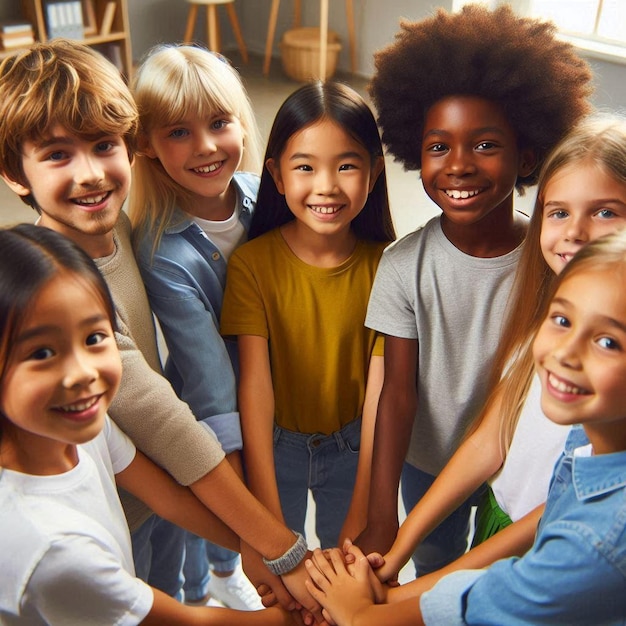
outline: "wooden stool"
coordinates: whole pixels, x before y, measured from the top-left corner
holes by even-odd
[[[184,39],[184,43],[191,43],[193,39],[194,28],[199,6],[204,5],[207,7],[207,27],[208,43],[209,49],[215,52],[220,52],[220,41],[219,24],[217,12],[217,5],[227,5],[228,16],[233,29],[240,53],[244,62],[248,64],[248,53],[242,35],[239,23],[234,6],[234,0],[187,0],[190,5]]]
[[[320,76],[322,80],[325,78],[326,70],[328,28],[329,0],[320,0]],[[265,53],[265,59],[263,69],[264,75],[268,75],[270,68],[273,44],[280,2],[280,0],[272,0],[268,28]],[[351,63],[351,68],[352,72],[356,72],[356,46],[354,20],[353,0],[346,0],[346,7]],[[294,0],[294,27],[300,26],[301,18],[301,0]]]

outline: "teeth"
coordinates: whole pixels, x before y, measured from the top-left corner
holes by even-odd
[[[568,384],[561,380],[557,378],[552,374],[549,374],[548,378],[550,385],[558,391],[569,394],[580,395],[586,395],[587,393],[584,389]]]
[[[336,207],[320,206],[310,205],[310,209],[316,212],[323,214],[333,214],[339,211],[341,207]]]
[[[104,193],[97,196],[93,196],[84,198],[76,199],[75,202],[79,204],[86,205],[95,205],[103,201],[106,197],[108,193]]]
[[[81,412],[86,410],[92,406],[97,402],[98,398],[97,396],[86,401],[60,407],[58,408],[62,411],[67,412]]]
[[[452,189],[448,190],[445,190],[446,195],[452,198],[457,199],[464,199],[475,196],[480,193],[480,190],[463,190]]]
[[[216,170],[221,166],[223,162],[217,162],[204,167],[194,168],[193,172],[202,173],[209,173]]]

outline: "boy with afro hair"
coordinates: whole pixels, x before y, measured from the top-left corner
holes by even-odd
[[[376,275],[365,325],[385,335],[385,377],[377,414],[367,526],[356,542],[365,551],[388,552],[398,530],[397,495],[401,475],[405,509],[411,511],[457,448],[469,424],[477,416],[487,397],[489,375],[528,219],[514,210],[514,193],[536,183],[539,169],[549,151],[589,109],[591,73],[586,63],[577,57],[571,45],[556,40],[553,24],[515,15],[507,5],[492,11],[474,4],[454,14],[439,10],[433,17],[417,22],[402,22],[395,42],[375,55],[376,71],[370,86],[385,146],[408,169],[420,170],[424,189],[443,213],[386,249]],[[471,498],[420,544],[413,557],[418,576],[438,569],[464,553],[469,529]]]

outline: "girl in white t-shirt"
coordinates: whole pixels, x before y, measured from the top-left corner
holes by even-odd
[[[392,578],[406,562],[418,544],[439,524],[487,480],[490,484],[478,508],[474,546],[480,543],[514,522],[525,520],[488,547],[467,555],[433,576],[461,567],[482,567],[501,557],[524,553],[532,544],[538,519],[543,509],[553,468],[562,451],[569,429],[550,422],[542,413],[539,401],[540,385],[534,371],[531,344],[548,305],[547,296],[556,277],[579,249],[592,240],[626,226],[626,120],[617,116],[594,116],[580,123],[555,149],[545,162],[539,178],[537,198],[514,283],[509,316],[495,360],[489,399],[469,434],[425,495],[409,514],[400,528],[393,546],[384,557],[385,563],[377,572],[381,580]]]
[[[290,616],[279,608],[242,613],[228,609],[184,606],[135,577],[129,535],[115,484],[142,498],[156,513],[228,547],[238,548],[238,538],[191,494],[135,449],[130,440],[105,416],[121,377],[121,364],[114,336],[115,312],[105,283],[93,262],[67,238],[42,226],[22,225],[0,232],[0,552],[3,561],[0,576],[0,621],[3,625],[24,624],[32,625],[191,624],[292,624]]]

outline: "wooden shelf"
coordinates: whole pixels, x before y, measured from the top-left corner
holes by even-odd
[[[87,34],[81,41],[87,45],[92,46],[109,58],[120,70],[128,81],[132,74],[132,54],[127,4],[127,0],[83,0],[83,18]],[[45,18],[45,8],[46,0],[21,0],[23,17],[32,23],[37,41],[46,42],[49,38]],[[112,16],[109,26],[109,32],[101,33],[104,21]],[[7,57],[18,50],[0,51],[0,58]],[[115,4],[114,11],[110,9],[107,17],[107,7]]]

